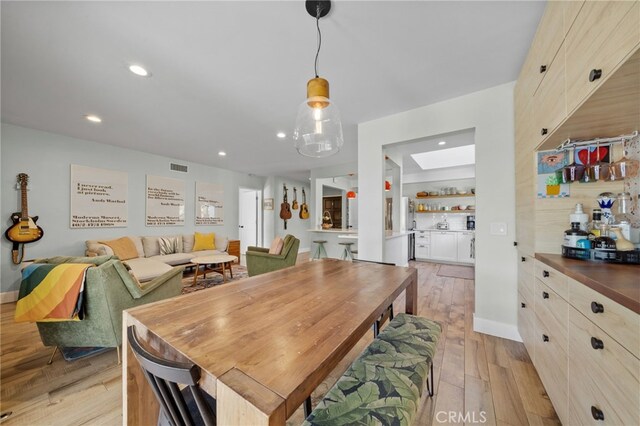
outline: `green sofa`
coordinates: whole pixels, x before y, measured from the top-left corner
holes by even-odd
[[[59,264],[64,263],[91,263],[97,266],[87,269],[85,287],[85,318],[80,321],[58,322],[38,322],[37,325],[42,342],[45,346],[68,347],[119,347],[122,342],[122,311],[137,306],[176,296],[181,294],[183,267],[176,267],[160,276],[141,285],[137,283],[120,260],[114,256],[80,257],[58,257],[35,260],[35,263]]]
[[[254,276],[281,269],[295,265],[297,258],[300,240],[289,234],[284,237],[283,249],[279,255],[269,254],[269,248],[264,248],[251,246],[247,248],[246,257],[247,272],[249,276]]]

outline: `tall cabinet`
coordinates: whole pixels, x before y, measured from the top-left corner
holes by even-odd
[[[604,191],[622,192],[622,182],[571,185],[571,198],[560,200],[537,199],[537,151],[553,149],[566,139],[587,139],[628,134],[640,128],[640,1],[549,1],[515,87],[514,96],[515,120],[516,246],[518,253],[518,318],[520,334],[562,422],[569,425],[569,397],[572,393],[567,344],[571,338],[566,331],[570,322],[566,288],[561,284],[540,274],[550,274],[544,270],[536,272],[535,253],[560,253],[563,229],[568,228],[568,215],[575,203],[583,203],[588,210],[594,207],[597,194]]]

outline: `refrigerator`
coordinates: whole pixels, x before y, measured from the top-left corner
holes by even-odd
[[[416,228],[414,201],[408,197],[402,197],[400,207],[400,228],[401,232],[412,231]],[[415,233],[408,234],[408,260],[415,260]]]

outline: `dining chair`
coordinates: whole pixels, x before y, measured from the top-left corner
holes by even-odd
[[[387,319],[392,320],[394,319],[393,303],[391,303],[379,318],[374,322],[373,327],[374,338],[378,336],[381,327]],[[396,266],[396,264],[392,263],[372,261],[360,259],[353,259],[353,262],[358,263],[372,263],[391,266]]]
[[[197,425],[212,426],[216,425],[216,400],[200,389],[198,382],[200,378],[200,368],[192,363],[177,362],[160,358],[146,350],[139,341],[134,326],[129,326],[127,330],[128,342],[146,377],[161,407],[157,425],[167,425],[176,426]],[[177,385],[186,385],[181,391]]]

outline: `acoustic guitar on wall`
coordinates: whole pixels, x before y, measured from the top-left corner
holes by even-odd
[[[299,215],[300,219],[308,219],[309,217],[309,212],[308,207],[306,201],[306,195],[305,190],[306,189],[302,188],[303,202],[300,207],[300,210]]]
[[[22,253],[19,254],[19,245],[34,242],[40,240],[44,234],[43,229],[36,225],[39,216],[30,217],[28,214],[27,189],[29,176],[24,173],[20,173],[17,177],[18,184],[20,185],[21,195],[21,212],[16,212],[11,215],[11,219],[13,224],[5,233],[6,238],[13,243],[12,254],[12,259],[15,264],[19,264],[22,260],[24,253],[24,245],[22,248]]]
[[[287,220],[291,219],[292,215],[291,209],[287,199],[287,189],[286,184],[283,183],[283,190],[284,194],[283,198],[283,202],[281,203],[280,218],[284,220],[284,228],[286,231],[287,227]]]
[[[292,210],[298,210],[299,206],[297,199],[297,191],[296,187],[293,188],[294,194],[294,199],[291,206]]]

